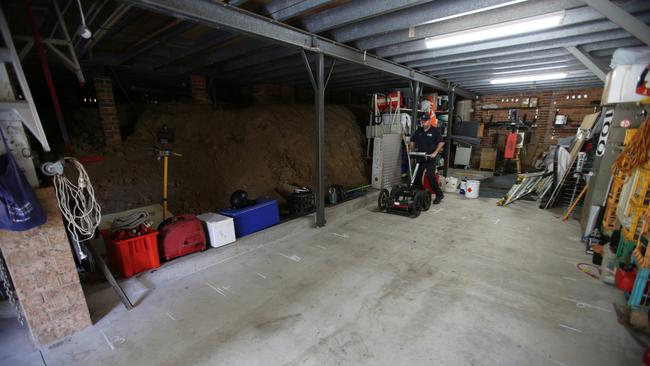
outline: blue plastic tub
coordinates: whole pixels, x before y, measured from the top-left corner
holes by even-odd
[[[277,224],[280,222],[278,203],[276,199],[268,198],[257,199],[255,204],[241,209],[222,209],[219,213],[233,218],[236,238],[251,234]]]

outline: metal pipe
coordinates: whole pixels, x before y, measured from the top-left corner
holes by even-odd
[[[41,64],[55,112],[57,120],[62,136],[65,147],[67,153],[71,153],[71,146],[69,136],[66,127],[59,101],[45,53],[45,51],[38,30],[35,18],[33,14],[31,0],[24,0],[27,11],[27,16],[33,35],[35,47],[37,48]]]
[[[317,179],[316,186],[316,227],[324,227],[326,222],[324,212],[325,202],[324,167],[324,124],[325,120],[324,116],[325,110],[325,91],[324,58],[324,54],[318,53],[316,56],[316,88],[315,92],[316,130],[316,175]]]
[[[68,31],[67,26],[63,17],[64,12],[60,10],[57,0],[53,0],[53,4],[57,15],[59,27],[63,34],[69,51],[73,69],[77,77],[79,82],[82,87],[85,83],[85,79],[80,65],[78,60]],[[72,1],[68,2],[68,7],[69,6]],[[56,49],[52,45],[51,48]]]
[[[455,86],[451,86],[450,91],[448,95],[449,111],[447,125],[447,132],[445,146],[445,153],[444,176],[447,177],[450,165],[450,161],[452,138],[453,128],[455,108]]]
[[[409,133],[412,135],[414,133],[417,126],[417,117],[419,106],[419,100],[422,93],[422,88],[420,83],[414,80],[411,85],[412,95],[413,99],[411,109],[412,107],[411,116],[411,125]]]

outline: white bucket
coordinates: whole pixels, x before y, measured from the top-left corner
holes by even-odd
[[[444,191],[448,193],[455,193],[458,186],[458,179],[454,177],[449,177],[445,178],[446,183],[445,184]]]
[[[478,198],[479,196],[480,181],[474,180],[468,180],[467,183],[466,187],[465,196],[467,198]]]

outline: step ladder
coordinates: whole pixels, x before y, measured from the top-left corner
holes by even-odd
[[[0,6],[0,31],[4,44],[4,48],[0,48],[0,60],[3,69],[11,65],[18,80],[24,100],[14,98],[9,79],[0,80],[0,112],[6,112],[11,113],[21,121],[40,143],[45,151],[50,151],[50,147],[46,137],[28,84],[7,24],[5,16]]]

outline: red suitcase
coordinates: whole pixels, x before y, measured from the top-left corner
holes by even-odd
[[[159,252],[162,259],[168,260],[206,249],[206,240],[202,225],[199,219],[194,214],[186,214],[182,215],[177,215],[166,220],[160,224],[158,229],[159,233]]]

